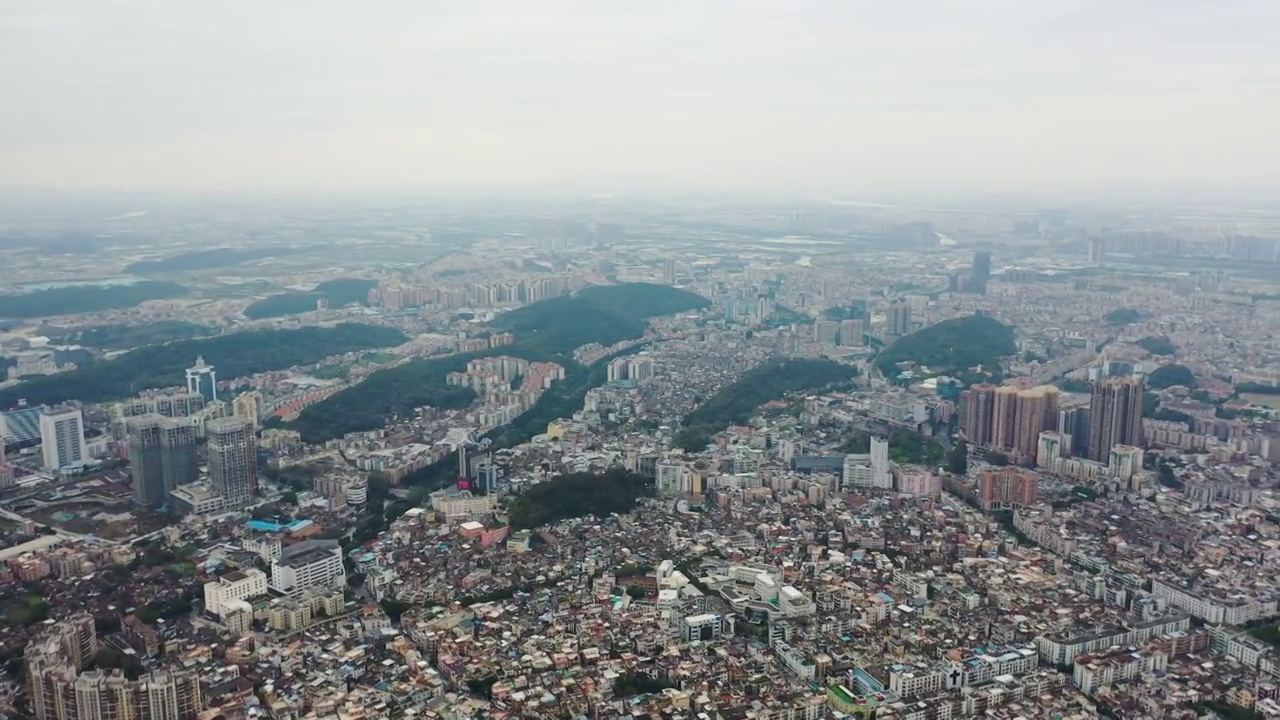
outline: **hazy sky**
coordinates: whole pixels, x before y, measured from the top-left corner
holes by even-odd
[[[910,190],[944,188],[1003,191],[1108,188],[1280,188],[1280,0],[360,0],[0,0],[0,184],[93,188],[235,190],[272,189],[566,187],[599,191],[717,189]]]

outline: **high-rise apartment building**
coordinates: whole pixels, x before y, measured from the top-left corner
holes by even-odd
[[[232,403],[233,413],[236,417],[243,419],[252,429],[256,430],[261,427],[260,415],[263,402],[262,394],[256,391],[249,391],[236,396]]]
[[[1051,386],[1040,386],[1017,392],[1015,403],[1015,432],[1011,449],[1018,458],[1024,461],[1036,459],[1040,434],[1056,427],[1058,412],[1058,388]]]
[[[128,417],[125,423],[127,433],[135,504],[144,507],[157,507],[167,503],[171,491],[178,486],[194,482],[197,478],[196,427],[183,419],[168,418],[157,414]]]
[[[663,283],[666,285],[675,285],[678,277],[677,270],[677,264],[675,258],[666,258],[663,263]]]
[[[1076,456],[1088,456],[1088,447],[1090,423],[1090,410],[1086,407],[1072,407],[1060,410],[1057,426],[1058,430],[1071,438],[1070,454]]]
[[[988,251],[980,251],[975,253],[973,263],[970,280],[970,291],[980,294],[986,294],[987,288],[991,273],[991,253]]]
[[[982,383],[972,387],[964,393],[962,400],[964,410],[962,430],[966,439],[971,444],[982,447],[992,446],[995,411],[996,386],[989,383]]]
[[[7,463],[5,444],[3,436],[0,436],[0,490],[4,490],[14,484],[16,473],[13,467]]]
[[[88,669],[99,647],[92,614],[80,613],[48,627],[27,646],[24,662],[29,704],[32,716],[39,720],[105,720],[109,719],[152,720],[193,720],[206,708],[198,671],[193,670],[155,670],[132,681],[119,670]]]
[[[1037,466],[1043,468],[1051,468],[1056,459],[1070,456],[1070,449],[1071,437],[1056,431],[1045,431],[1040,433],[1035,461]]]
[[[863,345],[864,341],[864,333],[863,320],[859,318],[840,320],[839,337],[840,346],[851,347],[859,347]]]
[[[1142,406],[1145,387],[1143,379],[1134,377],[1119,377],[1098,381],[1093,384],[1090,417],[1088,455],[1091,460],[1105,463],[1109,461],[1111,449],[1117,445],[1142,447]]]
[[[840,323],[836,321],[826,320],[820,320],[814,323],[814,341],[824,345],[835,345],[838,343],[840,328]]]
[[[250,427],[243,419],[235,417],[210,419],[206,427],[206,431],[209,460],[208,464],[210,483],[216,492],[224,499],[225,507],[231,509],[243,507],[251,501],[257,486],[257,476],[256,439]]]
[[[39,423],[43,464],[45,468],[53,470],[79,465],[89,459],[85,441],[82,411],[76,408],[65,407],[48,410],[41,415]]]
[[[993,424],[991,438],[991,446],[1005,451],[1014,447],[1017,427],[1016,418],[1018,388],[1013,386],[1001,386],[995,390],[993,408]]]
[[[217,400],[216,372],[213,366],[206,363],[203,356],[198,356],[194,365],[186,370],[186,381],[188,393],[197,393],[201,395],[208,401]]]
[[[888,310],[887,316],[888,326],[886,334],[895,338],[909,334],[911,331],[911,324],[912,312],[910,306],[904,302],[898,301],[891,305]]]

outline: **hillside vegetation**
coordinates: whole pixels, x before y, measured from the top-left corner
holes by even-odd
[[[246,307],[242,314],[253,320],[303,313],[316,310],[317,302],[323,299],[328,301],[330,307],[336,308],[355,303],[365,303],[369,290],[377,285],[377,281],[351,278],[340,278],[321,283],[312,290],[303,292],[289,292],[273,295],[253,303]]]
[[[216,367],[219,378],[226,380],[241,376],[313,363],[332,355],[401,344],[408,339],[398,330],[359,324],[343,324],[330,328],[311,327],[291,330],[258,330],[144,347],[112,360],[101,360],[86,364],[70,372],[33,379],[0,391],[0,407],[11,407],[24,398],[31,404],[53,404],[73,399],[91,403],[123,398],[145,389],[175,386],[184,383],[184,371],[200,355]]]
[[[1196,385],[1195,375],[1188,367],[1178,364],[1167,364],[1161,366],[1149,374],[1146,379],[1147,388],[1158,389],[1163,389],[1174,386],[1182,386],[1194,389]]]
[[[1012,328],[988,316],[973,315],[967,317],[951,319],[922,329],[903,337],[881,352],[876,360],[876,366],[886,377],[895,378],[899,373],[896,364],[909,361],[926,366],[931,372],[960,376],[967,375],[969,368],[981,365],[988,372],[999,374],[1001,358],[1015,354],[1017,349]]]
[[[545,417],[549,420],[562,415],[572,401],[580,404],[589,382],[604,383],[603,369],[594,373],[574,362],[571,356],[575,348],[593,342],[610,345],[621,340],[641,338],[647,325],[645,319],[706,306],[708,301],[695,294],[661,285],[639,284],[587,288],[576,295],[546,300],[506,313],[493,323],[493,328],[512,332],[517,338],[512,345],[440,358],[414,361],[374,373],[364,381],[305,409],[289,427],[300,432],[308,442],[319,442],[346,434],[379,428],[390,415],[405,416],[418,406],[449,407],[461,399],[448,393],[444,377],[450,372],[464,370],[468,361],[486,356],[509,355],[535,361],[554,361],[566,366],[566,377],[551,389],[534,408],[499,433],[521,435]]]
[[[704,449],[714,434],[731,425],[747,422],[756,409],[765,403],[793,392],[819,389],[833,383],[849,380],[858,374],[855,368],[828,360],[800,359],[783,359],[769,362],[754,368],[701,404],[682,421],[683,428],[675,436],[675,445],[689,452]]]
[[[106,325],[73,332],[54,338],[58,342],[64,344],[78,344],[106,351],[130,349],[146,345],[157,344],[210,335],[214,332],[211,328],[193,323],[174,320],[166,320],[142,325]]]
[[[136,262],[124,268],[126,273],[143,275],[155,273],[193,271],[233,266],[241,263],[285,255],[300,251],[294,248],[282,247],[276,248],[241,249],[223,248],[184,253],[166,258]]]
[[[696,294],[666,286],[644,283],[632,283],[614,286],[596,286],[585,288],[575,294],[549,299],[520,308],[499,316],[492,324],[495,329],[511,332],[517,336],[517,343],[527,352],[542,354],[570,353],[575,348],[593,342],[608,346],[617,342],[642,336],[649,318],[677,313],[709,306],[708,300]]]
[[[188,289],[175,283],[156,281],[145,281],[126,285],[96,286],[77,286],[34,291],[18,295],[0,295],[0,317],[17,318],[34,318],[132,308],[145,301],[180,297],[188,294]]]

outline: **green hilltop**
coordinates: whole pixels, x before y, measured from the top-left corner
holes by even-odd
[[[1000,369],[1000,359],[1015,354],[1017,350],[1013,328],[987,316],[976,315],[951,319],[924,328],[901,338],[882,351],[875,361],[877,369],[888,378],[895,378],[899,373],[897,364],[908,361],[927,367],[931,372],[964,377],[970,368],[980,365],[990,372],[998,374]]]

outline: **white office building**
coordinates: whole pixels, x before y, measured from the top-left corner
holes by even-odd
[[[41,415],[39,423],[43,464],[46,469],[56,470],[80,465],[89,459],[84,433],[83,415],[81,410],[74,408],[60,408],[47,411]]]
[[[345,583],[346,579],[341,548],[337,540],[308,540],[283,549],[280,558],[273,562],[270,588],[284,595],[299,596],[312,589],[341,588]]]
[[[861,454],[849,454],[844,458],[843,477],[845,489],[866,488],[890,489],[894,486],[889,455],[889,445],[887,439],[873,436],[870,441],[870,452]]]
[[[244,601],[266,595],[268,591],[268,580],[264,571],[254,568],[241,571],[233,571],[205,584],[203,588],[205,607],[208,612],[221,617]]]

